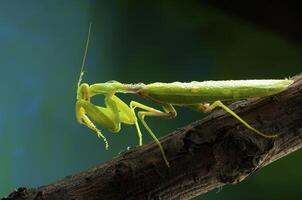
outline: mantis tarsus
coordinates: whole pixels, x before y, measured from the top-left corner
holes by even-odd
[[[135,112],[136,107],[141,110],[136,114],[143,125],[148,131],[159,147],[164,160],[167,166],[169,166],[169,162],[166,156],[162,145],[144,119],[146,116],[168,118],[174,118],[177,114],[173,106],[184,106],[192,108],[200,112],[210,112],[218,106],[233,116],[240,122],[253,132],[265,138],[273,138],[277,135],[267,135],[262,133],[251,126],[230,109],[222,103],[222,101],[239,100],[257,97],[263,97],[275,94],[280,92],[287,88],[294,81],[286,79],[274,80],[270,79],[258,80],[240,80],[218,81],[207,81],[199,82],[195,81],[187,83],[176,82],[170,83],[160,83],[160,82],[149,84],[124,84],[116,81],[112,81],[104,83],[100,83],[89,85],[86,83],[81,83],[83,74],[83,69],[85,62],[89,41],[91,26],[90,26],[85,51],[82,64],[80,77],[78,83],[76,109],[76,115],[77,121],[93,130],[98,136],[104,140],[106,149],[109,147],[108,143],[105,137],[95,125],[99,125],[108,130],[115,133],[120,131],[122,123],[136,126],[139,139],[139,145],[142,145],[142,135]],[[131,101],[129,106],[114,94],[118,93],[130,93],[135,94],[159,104],[162,108],[162,110],[155,109],[135,101]],[[105,107],[97,106],[90,102],[90,98],[96,95],[105,95]]]

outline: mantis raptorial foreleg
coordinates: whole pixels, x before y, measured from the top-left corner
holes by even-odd
[[[77,114],[77,118],[78,122],[85,125],[91,129],[94,130],[98,137],[103,139],[105,144],[106,150],[107,150],[109,146],[106,138],[96,126],[95,123],[115,133],[120,131],[121,123],[132,124],[137,123],[137,118],[133,115],[129,106],[128,106],[122,101],[114,95],[106,95],[105,99],[105,103],[106,107],[101,107],[97,106],[86,100],[78,100],[76,104]]]
[[[234,112],[220,101],[216,101],[211,104],[202,104],[194,108],[198,108],[197,110],[204,112],[209,112],[216,108],[216,107],[220,107],[228,113],[232,115],[234,117],[249,129],[256,133],[257,134],[266,138],[273,138],[277,136],[278,135],[267,135],[262,133],[256,129],[251,126]]]
[[[83,102],[77,102],[77,106],[78,107],[78,105],[82,107],[77,108],[77,110],[78,108],[77,116],[79,124],[80,123],[87,126],[87,127],[91,129],[96,133],[99,138],[102,138],[105,144],[105,149],[108,150],[109,145],[107,140],[106,138],[101,132],[88,117],[86,114],[85,108],[81,106],[82,103],[85,103]]]
[[[131,101],[130,104],[130,109],[131,107],[133,114],[135,108],[139,108],[144,110],[146,111],[140,111],[138,112],[138,116],[144,126],[158,145],[159,147],[165,162],[168,167],[169,165],[169,161],[168,161],[163,148],[160,142],[154,133],[145,121],[145,116],[163,117],[166,118],[172,118],[176,117],[177,114],[176,111],[173,106],[169,104],[165,105],[163,105],[164,112],[142,104],[134,101]],[[139,127],[137,123],[136,125],[139,131]]]

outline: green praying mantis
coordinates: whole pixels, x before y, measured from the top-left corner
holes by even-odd
[[[250,125],[225,105],[221,102],[268,96],[281,92],[292,84],[293,80],[284,79],[240,80],[212,81],[207,81],[199,82],[195,81],[186,83],[177,82],[169,83],[163,83],[159,82],[148,84],[138,83],[140,84],[125,84],[115,81],[111,81],[103,83],[98,83],[90,85],[86,83],[81,83],[84,74],[83,70],[85,63],[90,36],[91,24],[90,25],[82,63],[80,75],[77,87],[76,116],[78,122],[86,126],[94,131],[98,137],[103,139],[105,144],[105,148],[108,149],[109,145],[106,138],[97,126],[98,125],[114,133],[121,131],[121,124],[135,125],[137,131],[140,147],[143,143],[138,118],[146,129],[158,145],[166,165],[170,166],[168,159],[160,142],[152,130],[145,121],[145,117],[158,117],[171,119],[176,117],[177,113],[174,106],[183,106],[191,108],[199,112],[209,112],[218,107],[222,108],[228,113],[233,116],[241,123],[253,132],[265,138],[273,138],[277,135],[267,135],[259,131]],[[129,93],[138,95],[146,99],[156,103],[162,107],[162,111],[135,101],[131,101],[128,105],[115,95],[118,93]],[[105,99],[105,107],[97,106],[90,101],[92,97],[98,95],[103,95]],[[134,109],[141,109],[136,114]]]

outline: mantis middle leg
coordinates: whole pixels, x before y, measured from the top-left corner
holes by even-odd
[[[165,105],[163,105],[163,108],[164,112],[153,108],[134,101],[131,101],[130,104],[130,109],[131,107],[133,114],[135,108],[139,108],[143,110],[138,112],[138,116],[144,126],[147,130],[151,136],[155,141],[158,145],[160,149],[162,155],[165,162],[168,167],[170,166],[169,162],[166,156],[163,148],[160,142],[154,133],[145,121],[145,116],[163,117],[166,118],[172,118],[176,117],[177,114],[176,111],[173,106],[169,104]],[[137,123],[136,125],[138,130],[139,130],[139,127]]]

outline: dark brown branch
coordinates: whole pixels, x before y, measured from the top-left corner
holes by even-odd
[[[279,136],[272,140],[261,137],[253,133],[228,114],[218,109],[202,120],[193,123],[181,129],[175,131],[161,140],[171,164],[170,169],[166,166],[161,156],[158,146],[154,143],[149,144],[136,148],[116,157],[110,161],[89,170],[73,176],[67,177],[53,184],[31,189],[22,188],[10,195],[7,199],[131,199],[188,199],[206,192],[220,186],[230,183],[238,183],[258,169],[302,147],[302,75],[294,77],[295,83],[287,90],[277,95],[261,99],[237,102],[229,106],[237,113],[258,129],[265,133],[279,134]]]

